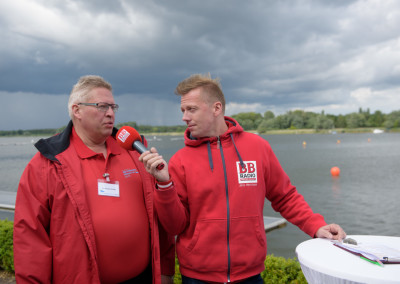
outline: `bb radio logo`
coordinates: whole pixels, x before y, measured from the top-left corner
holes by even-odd
[[[130,135],[130,134],[127,130],[123,129],[122,128],[117,138],[118,139],[122,142],[125,142],[126,140]]]
[[[256,161],[244,161],[245,166],[243,169],[241,165],[239,161],[235,163],[237,164],[238,180],[239,184],[248,183],[257,183],[257,168]]]

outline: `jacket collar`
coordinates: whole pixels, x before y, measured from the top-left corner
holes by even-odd
[[[35,147],[37,148],[40,153],[48,159],[54,161],[59,162],[56,156],[61,153],[65,151],[70,145],[70,137],[72,133],[73,124],[71,120],[70,120],[66,128],[60,133],[48,138],[42,139],[35,143]],[[118,129],[114,127],[112,135],[115,139],[115,134],[117,133]]]

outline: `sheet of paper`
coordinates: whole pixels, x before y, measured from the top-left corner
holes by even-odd
[[[375,260],[374,257],[376,257],[382,261],[389,261],[400,262],[400,250],[391,247],[383,244],[374,243],[370,242],[358,242],[357,245],[335,242],[335,245],[339,246],[355,253],[361,254],[370,259]]]

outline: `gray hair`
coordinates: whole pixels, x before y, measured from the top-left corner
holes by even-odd
[[[110,83],[109,83],[100,76],[92,75],[87,75],[80,78],[76,84],[74,85],[70,94],[68,105],[68,110],[70,118],[73,119],[72,106],[77,103],[82,102],[87,102],[88,98],[88,93],[92,90],[96,88],[105,88],[112,92],[112,87]]]

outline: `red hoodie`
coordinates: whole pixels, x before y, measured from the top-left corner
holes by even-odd
[[[170,172],[174,185],[166,190],[158,190],[155,194],[155,202],[160,221],[170,234],[177,235],[177,251],[181,273],[185,276],[205,281],[222,282],[235,281],[253,276],[263,271],[267,248],[263,219],[263,210],[265,197],[269,200],[274,210],[280,212],[283,217],[313,237],[318,229],[326,224],[322,216],[314,213],[292,184],[280,165],[268,142],[258,135],[244,132],[242,128],[233,118],[225,117],[229,130],[219,137],[213,137],[197,139],[191,138],[188,129],[185,133],[185,147],[177,152],[169,161]]]

